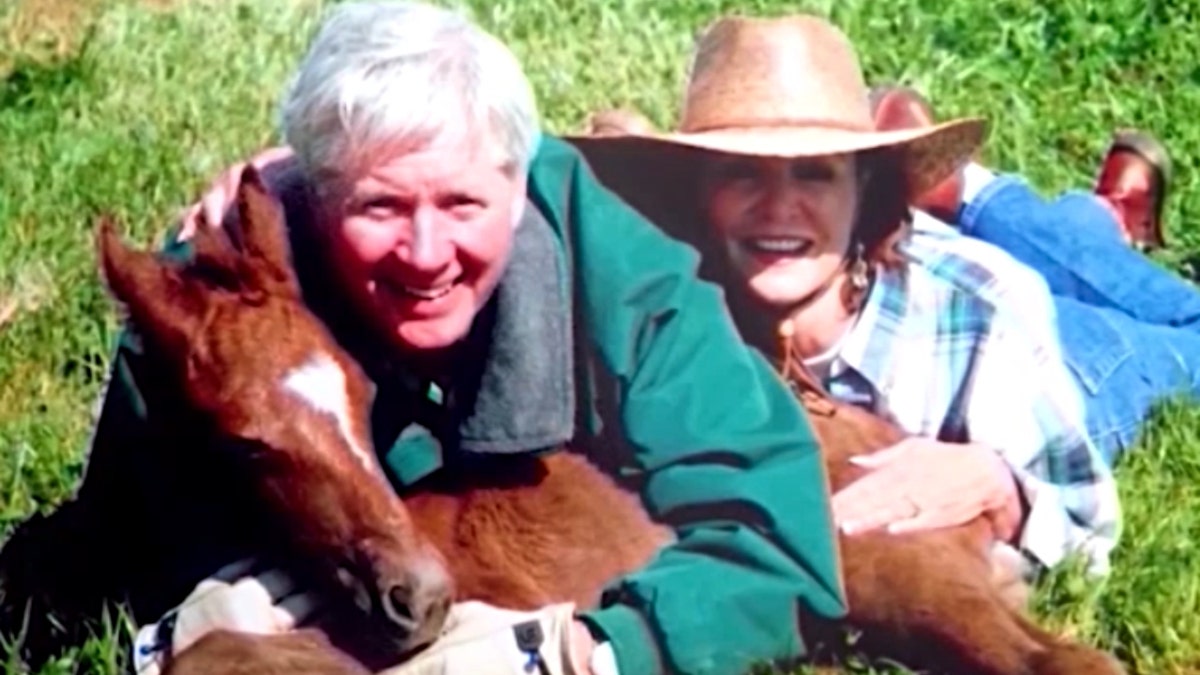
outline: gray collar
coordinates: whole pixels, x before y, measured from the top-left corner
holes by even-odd
[[[463,451],[482,453],[515,453],[551,447],[568,441],[574,432],[575,400],[572,328],[567,265],[562,247],[550,225],[535,206],[528,203],[516,232],[510,262],[489,304],[492,320],[481,327],[491,334],[478,341],[486,351],[476,385],[469,387],[476,393],[459,413],[459,446]]]

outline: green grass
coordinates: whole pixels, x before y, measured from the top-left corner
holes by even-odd
[[[275,140],[273,112],[281,87],[312,31],[319,2],[87,2],[16,0],[0,7],[0,534],[36,510],[48,510],[72,492],[80,475],[89,420],[115,329],[114,314],[98,283],[90,242],[92,222],[101,211],[114,212],[141,241],[158,240],[168,222],[226,165]],[[662,125],[673,120],[687,50],[694,32],[723,12],[771,14],[802,8],[831,15],[856,40],[870,80],[902,80],[929,93],[942,114],[983,114],[993,123],[984,163],[1025,174],[1046,192],[1089,186],[1110,133],[1115,126],[1139,126],[1159,133],[1174,151],[1178,180],[1168,209],[1169,235],[1179,248],[1160,260],[1180,267],[1200,249],[1200,231],[1188,227],[1200,208],[1196,169],[1200,103],[1200,3],[1195,0],[990,0],[850,0],[798,3],[762,0],[503,0],[474,2],[480,19],[513,45],[532,78],[550,130],[577,130],[587,110],[612,105],[638,106]],[[1200,444],[1200,413],[1173,405],[1156,419],[1135,457],[1118,470],[1128,520],[1111,579],[1097,588],[1068,573],[1057,576],[1039,594],[1039,610],[1051,624],[1116,651],[1135,672],[1168,673],[1200,669]],[[123,657],[103,635],[44,672],[117,672]],[[30,10],[75,6],[53,29],[30,29]]]

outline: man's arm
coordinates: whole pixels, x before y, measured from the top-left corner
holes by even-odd
[[[803,656],[809,648],[800,632],[801,613],[840,618],[845,610],[823,462],[813,434],[796,400],[763,357],[740,340],[719,288],[697,277],[698,256],[693,249],[665,235],[598,182],[577,152],[558,139],[546,138],[530,175],[530,194],[554,221],[572,229],[589,331],[602,361],[619,380],[623,429],[647,478],[642,497],[653,516],[674,526],[679,538],[646,567],[615,582],[603,598],[602,607],[582,615],[613,643],[621,673],[742,673],[757,663]]]

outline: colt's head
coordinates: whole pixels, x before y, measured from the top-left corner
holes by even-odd
[[[292,263],[282,211],[253,169],[245,170],[237,196],[237,224],[224,229],[201,225],[192,242],[195,254],[189,262],[175,265],[149,252],[134,250],[121,242],[111,222],[102,222],[97,235],[102,269],[113,296],[123,304],[145,347],[169,367],[187,405],[201,415],[217,440],[213,457],[233,466],[230,485],[247,486],[255,504],[261,504],[273,532],[317,584],[324,584],[371,620],[403,651],[433,639],[443,622],[454,590],[440,555],[420,535],[377,464],[368,427],[374,386],[356,362],[339,346],[319,318],[306,308]]]

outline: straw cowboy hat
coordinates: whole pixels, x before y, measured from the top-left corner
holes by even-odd
[[[603,181],[616,181],[611,187],[622,195],[660,188],[666,172],[686,171],[695,165],[693,154],[712,152],[781,157],[819,156],[891,147],[903,150],[903,166],[913,195],[924,193],[964,165],[983,140],[987,124],[980,118],[962,118],[923,128],[888,131],[876,131],[864,78],[857,55],[844,33],[824,19],[803,14],[776,18],[725,17],[714,22],[702,33],[696,46],[677,131],[670,133],[608,129],[604,133],[565,137],[580,149]]]

